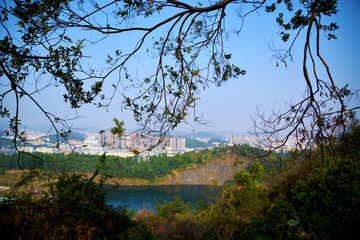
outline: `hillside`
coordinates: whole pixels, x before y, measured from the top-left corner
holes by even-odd
[[[194,133],[179,134],[179,136],[192,139],[201,138],[205,138],[209,139],[214,138],[218,138],[223,139],[224,137],[214,133],[208,132],[192,132]]]
[[[118,178],[113,179],[108,183],[112,184],[115,183],[121,185],[210,185],[214,184],[219,185],[223,185],[226,181],[233,180],[235,173],[246,167],[250,164],[251,160],[250,158],[240,158],[235,154],[231,153],[226,155],[226,157],[222,158],[213,159],[204,164],[200,165],[194,165],[190,166],[186,169],[178,169],[174,170],[169,174],[159,180],[153,182],[136,179],[131,179],[127,178],[117,179]],[[240,160],[242,164],[234,168],[234,162]]]
[[[69,135],[68,141],[69,140],[75,140],[84,141],[86,137],[87,136],[81,133],[73,132]],[[66,140],[60,136],[59,136],[55,134],[51,134],[44,137],[42,138],[49,138],[49,142],[55,144],[56,144],[58,140],[61,142]]]
[[[225,147],[193,152],[187,152],[181,155],[169,156],[165,154],[155,155],[148,158],[141,157],[129,158],[122,158],[114,156],[107,156],[105,165],[102,171],[112,174],[116,183],[122,185],[158,185],[163,184],[167,185],[172,184],[221,184],[233,178],[234,173],[240,169],[238,168],[233,168],[234,161],[243,162],[240,168],[245,168],[253,158],[244,158],[243,152],[252,156],[261,155],[262,150],[243,145],[235,147]],[[74,153],[69,155],[55,154],[34,153],[38,159],[43,159],[44,161],[36,161],[29,155],[24,155],[21,162],[22,169],[29,169],[35,166],[43,167],[46,170],[57,169],[63,172],[91,173],[96,169],[99,162],[99,156]],[[0,167],[9,170],[14,170],[19,169],[16,154],[10,155],[0,154]],[[268,163],[264,166],[266,169],[270,167]]]
[[[186,138],[186,143],[185,141],[186,145],[185,143],[186,148],[206,148],[212,145],[201,141],[199,141],[194,139]]]
[[[234,173],[249,165],[250,159],[241,159],[244,163],[239,167],[234,167],[235,158],[229,156],[226,160],[217,160],[206,164],[202,166],[198,166],[188,170],[180,171],[176,170],[171,174],[165,177],[161,183],[170,185],[174,184],[185,185],[208,185],[212,184],[223,185],[225,181],[233,180]]]

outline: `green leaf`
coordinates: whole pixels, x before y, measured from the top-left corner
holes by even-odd
[[[291,227],[297,226],[299,224],[299,220],[291,219],[290,218],[287,222],[287,224]]]
[[[116,134],[120,137],[124,134],[125,130],[124,125],[125,125],[124,121],[122,121],[120,122],[115,116],[113,120],[114,121],[115,127],[112,127],[110,131],[114,134]]]

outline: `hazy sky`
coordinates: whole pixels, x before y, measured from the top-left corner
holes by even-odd
[[[247,18],[242,32],[238,35],[234,34],[229,36],[229,40],[225,44],[228,51],[232,53],[233,63],[246,70],[247,74],[231,81],[219,88],[213,86],[200,94],[201,99],[197,104],[196,112],[209,122],[208,125],[197,125],[188,120],[192,125],[182,125],[176,130],[197,131],[238,131],[245,132],[251,129],[253,124],[249,115],[254,115],[257,105],[268,112],[274,107],[281,108],[287,101],[299,99],[305,91],[306,87],[302,72],[302,54],[304,42],[299,39],[295,46],[293,62],[288,62],[287,69],[283,64],[276,68],[276,61],[273,57],[274,52],[269,48],[274,43],[279,49],[284,47],[279,40],[277,23],[275,21],[276,15],[260,11],[251,15]],[[358,11],[360,7],[360,1],[354,0],[347,0],[339,2],[339,13],[332,17],[332,21],[337,22],[340,27],[335,33],[338,39],[328,41],[323,38],[321,42],[321,51],[332,71],[333,76],[339,87],[348,83],[351,90],[360,89],[360,71],[359,62],[360,47],[359,43],[360,23]],[[113,117],[124,120],[128,129],[136,128],[131,114],[120,110],[120,103],[121,99],[116,97],[108,111],[89,105],[77,110],[77,115],[83,116],[72,122],[75,127],[89,126],[106,129],[111,127]],[[63,102],[61,89],[53,87],[35,96],[45,109],[52,111],[58,115],[71,117],[76,114]],[[44,117],[36,109],[34,105],[25,101],[21,107],[21,113],[22,125],[29,127],[47,124]],[[139,58],[132,62],[133,69],[129,69],[139,75],[152,67],[151,63]],[[92,60],[99,59],[99,66],[106,60],[102,54],[107,50],[105,45],[91,47]],[[230,31],[232,24],[240,24],[240,20],[230,13],[226,21]],[[121,44],[126,44],[135,40],[133,35],[122,35]],[[7,98],[5,105],[9,108],[14,107],[14,99]],[[4,92],[5,88],[0,85],[0,93]],[[114,41],[106,44],[120,44]],[[1,122],[7,122],[7,119],[0,119]],[[111,81],[106,83],[111,86]],[[2,83],[6,79],[1,79]]]

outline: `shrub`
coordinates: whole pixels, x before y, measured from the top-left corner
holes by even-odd
[[[152,232],[146,227],[132,220],[125,208],[121,208],[115,209],[105,204],[105,194],[101,179],[100,184],[96,184],[94,180],[100,170],[105,159],[103,155],[100,160],[100,163],[92,177],[87,178],[83,175],[77,174],[69,174],[63,173],[58,178],[50,187],[50,192],[46,194],[40,199],[36,199],[24,193],[13,200],[0,203],[0,230],[2,239],[144,239],[141,237],[146,237],[146,239],[152,239]]]

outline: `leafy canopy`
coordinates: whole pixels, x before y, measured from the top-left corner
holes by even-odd
[[[335,39],[334,31],[338,28],[337,23],[324,21],[323,17],[330,17],[338,12],[336,0],[284,0],[270,1],[224,0],[213,3],[202,1],[196,3],[176,0],[141,1],[135,0],[101,2],[77,0],[70,1],[64,0],[49,1],[45,0],[8,1],[2,0],[0,6],[0,26],[2,33],[0,37],[0,77],[8,87],[0,97],[0,115],[10,118],[10,128],[14,135],[14,144],[18,151],[16,139],[23,141],[29,140],[18,130],[22,120],[18,110],[23,106],[23,98],[29,99],[45,116],[59,136],[68,136],[70,129],[66,119],[57,116],[37,102],[37,93],[45,92],[47,87],[54,85],[65,91],[62,99],[75,109],[90,103],[107,108],[117,94],[123,98],[120,109],[131,110],[139,126],[139,131],[144,133],[155,132],[163,136],[170,130],[189,119],[191,110],[196,108],[200,92],[212,85],[219,86],[231,79],[244,75],[246,71],[232,62],[231,50],[227,51],[224,45],[226,38],[232,34],[224,23],[231,11],[237,11],[239,18],[239,26],[236,32],[241,31],[246,16],[256,11],[277,12],[275,20],[281,28],[280,35],[286,47],[276,52],[277,59],[286,65],[288,59],[292,58],[292,49],[297,41],[304,37],[303,73],[307,88],[303,99],[269,120],[260,115],[261,124],[256,126],[259,132],[272,138],[280,131],[286,131],[290,134],[281,141],[271,141],[271,148],[276,149],[285,145],[290,135],[295,134],[298,148],[308,148],[314,141],[318,144],[327,144],[327,140],[340,130],[358,107],[350,108],[346,103],[353,93],[345,87],[338,87],[331,74],[330,69],[320,52],[320,31],[325,32],[327,39]],[[99,67],[99,58],[92,59],[87,47],[96,46],[107,39],[116,39],[128,36],[134,36],[132,47],[124,46],[106,46],[103,65]],[[138,56],[152,56],[156,65],[152,72],[140,77],[129,68]],[[114,117],[115,127],[111,130],[120,135],[124,133],[124,122]],[[10,93],[15,94],[15,107],[9,110],[5,103],[5,99],[10,97]],[[318,79],[318,65],[324,66],[328,75],[322,79]],[[325,103],[335,100],[335,107],[325,110]],[[114,91],[106,96],[104,89],[110,85]],[[196,113],[192,117],[195,122],[202,122]]]

